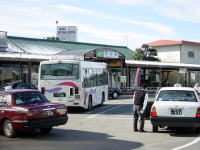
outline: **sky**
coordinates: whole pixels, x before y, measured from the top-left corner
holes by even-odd
[[[81,42],[105,44],[123,46],[127,46],[133,50],[142,46],[142,44],[162,39],[171,40],[185,40],[197,42],[200,42],[200,17],[199,0],[5,0],[7,1],[0,0],[0,31],[7,31],[9,36],[13,36],[37,38],[44,38],[50,36],[55,36],[56,32],[56,21],[58,21],[58,25],[63,26],[78,26],[78,41]]]

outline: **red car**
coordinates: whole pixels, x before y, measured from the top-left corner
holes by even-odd
[[[10,137],[14,137],[16,136],[18,131],[23,131],[28,130],[39,129],[43,133],[49,133],[52,129],[52,127],[66,124],[68,120],[67,111],[66,105],[62,104],[49,102],[44,95],[42,95],[39,91],[35,90],[32,90],[18,89],[16,90],[10,90],[0,91],[0,127],[5,135],[5,136]]]

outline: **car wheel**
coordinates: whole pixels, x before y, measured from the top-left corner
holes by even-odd
[[[158,126],[152,126],[152,131],[154,132],[158,132]]]
[[[52,127],[48,128],[41,128],[40,131],[42,134],[47,134],[51,132],[52,128]]]
[[[88,109],[86,110],[91,111],[93,107],[92,104],[92,96],[89,96],[88,107]]]
[[[115,91],[114,93],[113,91],[112,98],[117,99],[118,97],[118,93]]]
[[[13,127],[12,122],[8,119],[4,121],[3,124],[3,133],[4,133],[6,137],[11,138],[16,137],[17,134]]]

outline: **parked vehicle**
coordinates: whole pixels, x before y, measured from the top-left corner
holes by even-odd
[[[140,89],[140,87],[134,86],[130,87],[122,87],[121,90],[121,94],[126,95],[133,95],[135,91]]]
[[[119,88],[115,88],[109,87],[108,90],[109,97],[113,97],[111,98],[116,99],[119,97],[120,93],[120,89]]]
[[[38,88],[49,100],[67,105],[69,107],[80,107],[88,110],[92,110],[94,106],[98,105],[102,105],[108,98],[108,78],[107,67],[106,63],[98,62],[93,62],[77,60],[68,60],[60,58],[61,59],[52,60],[48,61],[44,61],[40,63],[39,71],[38,84]]]
[[[18,131],[26,131],[35,129],[39,128],[42,133],[49,133],[52,129],[52,127],[66,124],[68,120],[67,112],[67,108],[64,104],[54,103],[49,102],[43,94],[36,90],[21,89],[18,89],[14,90],[8,90],[0,91],[0,125],[3,132],[7,137],[14,137],[16,136]]]
[[[189,127],[200,128],[200,101],[197,93],[193,88],[179,87],[167,87],[165,88],[161,88],[151,108],[151,115],[150,120],[152,124],[152,131],[154,132],[158,132],[158,127],[165,127],[163,126],[172,127]]]
[[[3,89],[37,89],[35,85],[31,83],[27,83],[19,81],[18,82],[14,82],[8,83],[4,85]]]
[[[147,93],[151,95],[156,95],[156,94],[158,91],[159,87],[147,87]]]

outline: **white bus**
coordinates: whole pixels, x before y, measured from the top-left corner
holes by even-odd
[[[94,62],[75,60],[52,60],[48,61],[40,62],[39,73],[38,84],[38,88],[50,101],[62,103],[68,106],[77,107],[81,107],[90,110],[92,109],[92,107],[97,105],[102,104],[108,99],[108,80],[107,67],[106,63]]]

